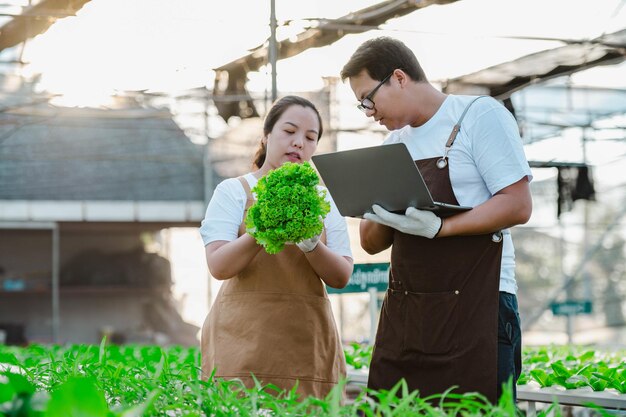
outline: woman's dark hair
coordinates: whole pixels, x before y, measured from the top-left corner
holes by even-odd
[[[323,132],[323,126],[321,117],[319,112],[315,105],[310,101],[302,97],[291,95],[280,98],[274,102],[264,121],[263,130],[263,137],[266,137],[273,129],[276,123],[285,111],[290,107],[294,105],[298,105],[303,107],[307,107],[313,110],[317,116],[319,124],[318,142],[321,137]],[[259,169],[265,161],[266,155],[266,146],[262,140],[253,159],[253,168]]]
[[[412,50],[399,40],[388,37],[380,37],[368,40],[359,46],[342,69],[340,75],[342,80],[352,77],[358,76],[364,69],[373,80],[382,80],[396,69],[401,69],[410,76],[412,80],[418,82],[423,81],[427,81],[425,74]]]

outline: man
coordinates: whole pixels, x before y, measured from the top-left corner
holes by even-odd
[[[443,392],[455,385],[457,392],[480,392],[494,403],[500,395],[502,384],[513,378],[513,387],[521,371],[521,332],[517,305],[513,243],[508,228],[528,222],[532,209],[529,182],[532,178],[514,117],[500,103],[490,97],[445,95],[430,84],[412,51],[400,41],[386,37],[367,40],[358,48],[340,72],[343,81],[347,79],[359,103],[358,108],[391,131],[384,144],[401,142],[407,145],[436,201],[474,207],[468,211],[443,219],[430,212],[409,207],[404,215],[393,214],[375,205],[360,224],[361,245],[371,255],[392,246],[389,286],[382,308],[370,370],[368,388],[389,389],[404,377],[411,389],[419,389],[422,397]]]

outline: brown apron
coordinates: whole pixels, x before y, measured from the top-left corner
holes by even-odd
[[[403,377],[411,390],[419,389],[421,397],[444,392],[453,386],[458,386],[453,392],[460,393],[477,391],[495,403],[497,383],[497,328],[499,285],[502,243],[493,239],[491,235],[458,236],[430,239],[395,231],[392,249],[389,285],[382,307],[369,375],[368,387],[377,390],[391,388]],[[450,183],[448,165],[437,168],[438,157],[415,161],[436,201],[458,204]],[[461,117],[446,145],[449,151],[460,125]]]
[[[323,397],[346,375],[344,354],[325,287],[308,262],[304,254],[294,245],[287,245],[280,253],[273,255],[260,251],[247,267],[238,275],[223,282],[216,299],[203,326],[201,339],[202,367],[205,379],[216,368],[215,376],[227,379],[241,379],[247,387],[255,386],[251,373],[263,384],[273,384],[282,389],[290,390],[298,382],[297,392],[305,396]],[[254,201],[247,181],[239,177],[248,197],[243,218]],[[240,237],[246,230],[243,222],[239,230]],[[325,242],[325,231],[321,239]]]

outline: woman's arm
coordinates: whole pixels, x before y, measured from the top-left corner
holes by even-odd
[[[246,192],[239,179],[231,178],[220,183],[216,188],[208,205],[204,220],[202,222],[200,230],[205,246],[205,253],[208,266],[212,276],[219,280],[225,280],[233,277],[243,270],[262,248],[255,241],[249,234],[237,235],[245,213],[246,197]]]
[[[343,288],[347,285],[353,269],[353,262],[352,258],[346,256],[342,256],[333,252],[324,243],[319,242],[314,250],[304,253],[311,266],[319,277],[329,286],[335,288]]]
[[[241,272],[252,260],[262,248],[249,234],[245,234],[233,241],[216,241],[208,244],[205,248],[207,263],[212,276],[219,280],[229,279]],[[335,288],[342,288],[347,285],[353,268],[352,258],[338,255],[333,252],[324,244],[320,242],[313,251],[304,253],[310,264],[318,276],[328,285]]]
[[[259,246],[253,237],[246,233],[232,241],[215,241],[208,244],[205,248],[207,263],[212,276],[219,280],[224,280],[232,278],[243,270],[263,247]]]

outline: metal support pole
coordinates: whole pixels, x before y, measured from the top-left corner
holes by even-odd
[[[585,198],[583,207],[584,225],[582,247],[582,256],[589,250],[589,240],[590,236],[589,229],[589,202]],[[584,295],[584,299],[588,300],[592,300],[592,293],[590,277],[585,264],[581,271]],[[587,156],[586,131],[584,127],[582,130],[581,142],[583,161],[586,167],[588,158]],[[573,335],[574,332],[573,315],[568,315],[568,324],[570,327],[568,331],[571,335],[568,340],[568,344],[574,344]]]
[[[52,339],[53,343],[58,344],[60,339],[60,312],[59,289],[60,273],[59,275],[60,265],[60,256],[59,258],[60,248],[59,225],[55,221],[52,231],[52,286],[51,290],[52,298]]]
[[[210,143],[211,141],[210,136],[209,105],[211,94],[207,89],[206,92],[204,104],[204,134],[206,141],[204,148],[203,166],[204,170],[204,190],[205,208],[209,203],[215,188],[212,163],[212,157]],[[207,269],[207,306],[210,311],[212,304],[212,280],[213,278]]]
[[[565,245],[564,230],[563,224],[561,218],[558,219],[559,231],[559,254],[561,275],[564,279],[564,286],[567,281],[567,276],[565,272],[564,265],[564,258],[566,252],[564,246]],[[566,323],[566,327],[567,343],[572,345],[573,341],[573,317],[570,313],[565,316]],[[571,286],[566,286],[566,294],[565,299],[569,301],[569,300],[573,299]]]
[[[212,196],[214,189],[214,182],[212,164],[212,157],[210,143],[211,142],[210,135],[209,110],[209,103],[211,95],[207,89],[204,101],[204,134],[206,142],[203,147],[204,152],[203,159],[204,181],[204,196],[205,208]]]
[[[270,20],[270,24],[271,34],[269,42],[269,62],[271,66],[271,74],[272,94],[271,92],[272,102],[274,102],[277,98],[277,81],[276,83],[277,75],[276,67],[277,57],[277,52],[276,31],[277,25],[275,9],[275,0],[270,0],[271,7]]]
[[[559,216],[557,220],[559,233],[558,248],[558,257],[559,261],[560,273],[564,280],[564,287],[567,280],[567,274],[565,273],[564,262],[564,257],[566,252],[564,246],[565,244],[564,229],[562,220]],[[567,343],[572,344],[573,337],[572,330],[572,315],[567,314],[565,318],[566,322],[566,327]],[[569,300],[572,298],[570,294],[570,287],[566,286],[567,289],[565,299]]]
[[[572,314],[567,314],[566,317],[566,323],[567,343],[571,346],[574,342],[573,332],[574,333],[573,327],[574,315]]]

